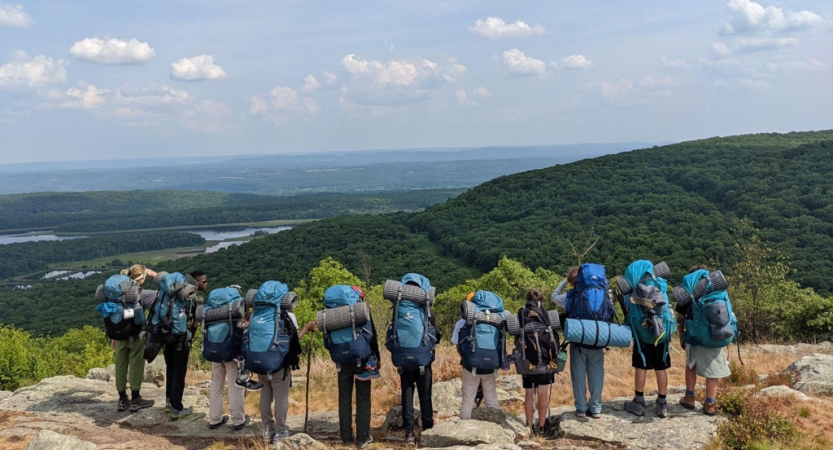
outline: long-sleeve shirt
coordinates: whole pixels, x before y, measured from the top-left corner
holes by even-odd
[[[567,284],[567,279],[564,279],[556,288],[554,292],[551,297],[551,299],[555,305],[564,308],[566,300],[567,294],[563,292]]]

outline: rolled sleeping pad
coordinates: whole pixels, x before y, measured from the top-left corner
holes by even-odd
[[[132,285],[124,295],[124,299],[125,303],[134,303],[138,301],[141,297],[142,287],[138,285]],[[108,300],[104,294],[104,285],[99,285],[96,290],[95,295],[95,299],[100,303]]]
[[[401,300],[407,300],[421,305],[428,304],[433,304],[435,295],[436,287],[431,287],[427,293],[421,288],[417,286],[409,284],[403,284],[394,280],[387,280],[384,287],[383,294],[384,298],[391,301],[396,301],[399,297],[401,291]]]
[[[489,324],[499,328],[502,328],[504,321],[504,317],[498,313],[491,313],[487,316],[486,312],[482,311],[476,313],[474,317],[474,324]]]
[[[176,297],[184,301],[197,301],[197,294],[198,290],[196,286],[188,284],[186,284],[176,291]]]
[[[201,323],[204,319],[206,324],[232,320],[237,320],[243,317],[245,310],[244,300],[236,300],[217,308],[212,308],[205,312],[205,305],[201,304],[196,307],[196,320]]]
[[[281,302],[280,306],[282,310],[293,311],[297,305],[298,301],[297,293],[293,291],[289,291],[281,298]],[[251,289],[248,290],[244,299],[245,309],[252,309],[254,306],[255,297],[259,289]]]
[[[617,347],[626,348],[631,345],[632,337],[632,332],[629,326],[590,320],[582,320],[569,318],[565,320],[564,329],[564,339],[570,342],[591,346],[604,347]]]
[[[253,308],[254,303],[254,299],[258,291],[258,289],[251,289],[247,291],[247,292],[244,299],[245,306],[248,310],[249,309]]]
[[[318,329],[327,332],[344,328],[351,327],[353,323],[351,319],[351,308],[352,308],[356,327],[361,326],[370,320],[369,305],[364,302],[359,302],[352,306],[345,306],[323,310],[316,313],[316,318]]]

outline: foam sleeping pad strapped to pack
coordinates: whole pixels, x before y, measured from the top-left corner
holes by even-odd
[[[354,323],[358,327],[369,321],[370,317],[369,309],[367,303],[361,302],[351,305],[328,309],[316,312],[316,318],[318,329],[327,332],[344,328],[351,328]],[[353,317],[351,317],[351,308],[352,312]]]
[[[131,285],[123,294],[125,303],[134,303],[138,301],[141,297],[142,287],[138,285]],[[99,303],[107,301],[107,298],[104,292],[104,285],[99,285],[96,290],[95,294],[95,298]]]
[[[297,294],[293,291],[289,291],[281,298],[280,307],[282,310],[293,311],[297,305],[298,301]],[[249,309],[253,308],[255,299],[258,289],[250,289],[247,293],[244,299],[245,308]]]
[[[476,312],[476,306],[472,303],[465,300],[462,304],[462,313],[469,325],[474,324],[490,324],[500,329],[506,319],[501,315],[496,313],[487,314],[485,311]]]
[[[618,347],[625,348],[631,346],[632,332],[629,326],[598,321],[573,319],[569,318],[565,322],[563,331],[565,340],[582,345],[605,347]]]
[[[216,322],[227,321],[231,320],[235,321],[243,317],[245,310],[245,305],[243,301],[238,300],[219,307],[210,309],[206,315],[205,310],[205,305],[201,304],[197,306],[195,315],[198,322],[202,322],[204,320],[206,324],[211,324]]]
[[[436,288],[431,286],[427,292],[418,286],[407,284],[403,284],[398,281],[392,280],[387,280],[384,286],[383,297],[390,301],[397,301],[401,292],[401,300],[407,300],[422,305],[429,304],[433,304],[435,295]]]

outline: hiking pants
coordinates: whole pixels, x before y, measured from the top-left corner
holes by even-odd
[[[119,392],[126,391],[128,378],[131,390],[136,391],[140,391],[142,382],[144,377],[144,370],[145,362],[143,357],[145,342],[144,338],[135,337],[131,340],[116,341],[115,354],[115,381],[116,387]]]
[[[594,414],[601,413],[602,405],[602,396],[604,376],[604,349],[592,349],[582,348],[574,344],[570,345],[570,372],[576,411]],[[586,394],[589,383],[590,399],[588,403]]]
[[[245,423],[244,400],[245,389],[240,387],[235,383],[237,375],[237,363],[233,361],[224,363],[212,362],[209,408],[209,423],[212,425],[219,424],[223,418],[224,391],[226,390],[226,381],[228,386],[228,400],[232,423],[238,425]]]
[[[170,399],[172,409],[179,410],[183,409],[182,399],[185,386],[185,379],[187,371],[190,347],[187,341],[180,344],[166,344],[164,350],[164,357],[166,364],[166,398]]]
[[[480,374],[476,375],[464,368],[462,372],[462,399],[460,417],[463,420],[471,419],[471,415],[474,408],[476,394],[477,396],[478,385],[482,385],[483,394],[486,407],[497,409],[499,408],[496,389],[497,370],[490,374]]]
[[[289,405],[289,393],[291,385],[291,371],[285,368],[271,375],[271,381],[267,375],[258,374],[258,380],[263,386],[260,392],[260,412],[263,426],[270,431],[280,433],[288,431],[286,421]],[[272,409],[272,403],[274,400],[274,416]]]
[[[352,412],[353,385],[356,389],[356,442],[363,443],[370,439],[371,399],[371,381],[359,381],[354,379],[355,375],[364,372],[364,367],[342,365],[338,373],[338,393],[340,437],[343,443],[353,443]]]
[[[434,423],[433,418],[432,391],[432,371],[430,364],[424,367],[424,372],[421,376],[419,370],[415,371],[403,371],[400,375],[403,425],[406,430],[414,430],[414,388],[416,388],[418,395],[420,407],[422,423],[422,430],[426,430],[432,428]]]

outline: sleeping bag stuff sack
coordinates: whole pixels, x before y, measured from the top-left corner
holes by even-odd
[[[401,282],[387,280],[385,287],[385,293],[392,292],[384,297],[393,302],[393,317],[387,330],[385,347],[390,351],[392,363],[400,371],[418,371],[423,374],[426,366],[433,362],[435,355],[434,351],[437,341],[437,333],[430,307],[433,301],[433,290],[428,279],[420,274],[408,273],[403,277]]]
[[[243,346],[245,357],[245,368],[256,374],[270,375],[286,367],[297,367],[300,350],[300,344],[297,339],[297,329],[289,315],[289,310],[281,307],[283,298],[291,294],[286,284],[276,281],[266,281],[260,287],[254,296],[252,314],[247,328],[243,334]],[[289,304],[284,300],[285,305]]]
[[[462,364],[465,369],[473,373],[490,373],[502,367],[505,352],[504,305],[501,297],[491,291],[477,291],[471,299],[462,303],[462,317],[465,321],[465,325],[460,329],[458,337],[458,346],[462,356]]]
[[[212,290],[202,308],[202,314],[197,313],[197,319],[200,320],[202,333],[202,355],[206,361],[221,363],[229,362],[242,355],[242,340],[243,330],[238,324],[241,317],[239,313],[243,300],[240,290],[236,287],[231,286]],[[222,320],[209,321],[206,316],[213,317],[215,311],[226,311],[226,317]],[[234,314],[235,310],[239,314]],[[235,309],[234,305],[238,305]]]
[[[324,345],[330,354],[332,360],[337,366],[348,365],[362,366],[371,354],[370,343],[374,335],[373,326],[366,303],[362,302],[364,296],[359,286],[335,285],[327,289],[324,294],[324,305],[326,309],[317,313],[317,321],[319,329],[324,333]]]
[[[140,301],[142,288],[125,275],[113,275],[107,279],[104,285],[100,285],[96,291],[95,298],[99,302],[95,309],[102,315],[106,334],[108,338],[118,341],[130,340],[138,336],[141,332],[146,319]]]
[[[567,318],[565,322],[563,331],[565,340],[591,347],[615,347],[626,348],[630,346],[632,339],[632,332],[630,326],[606,322],[591,320],[586,320]]]

